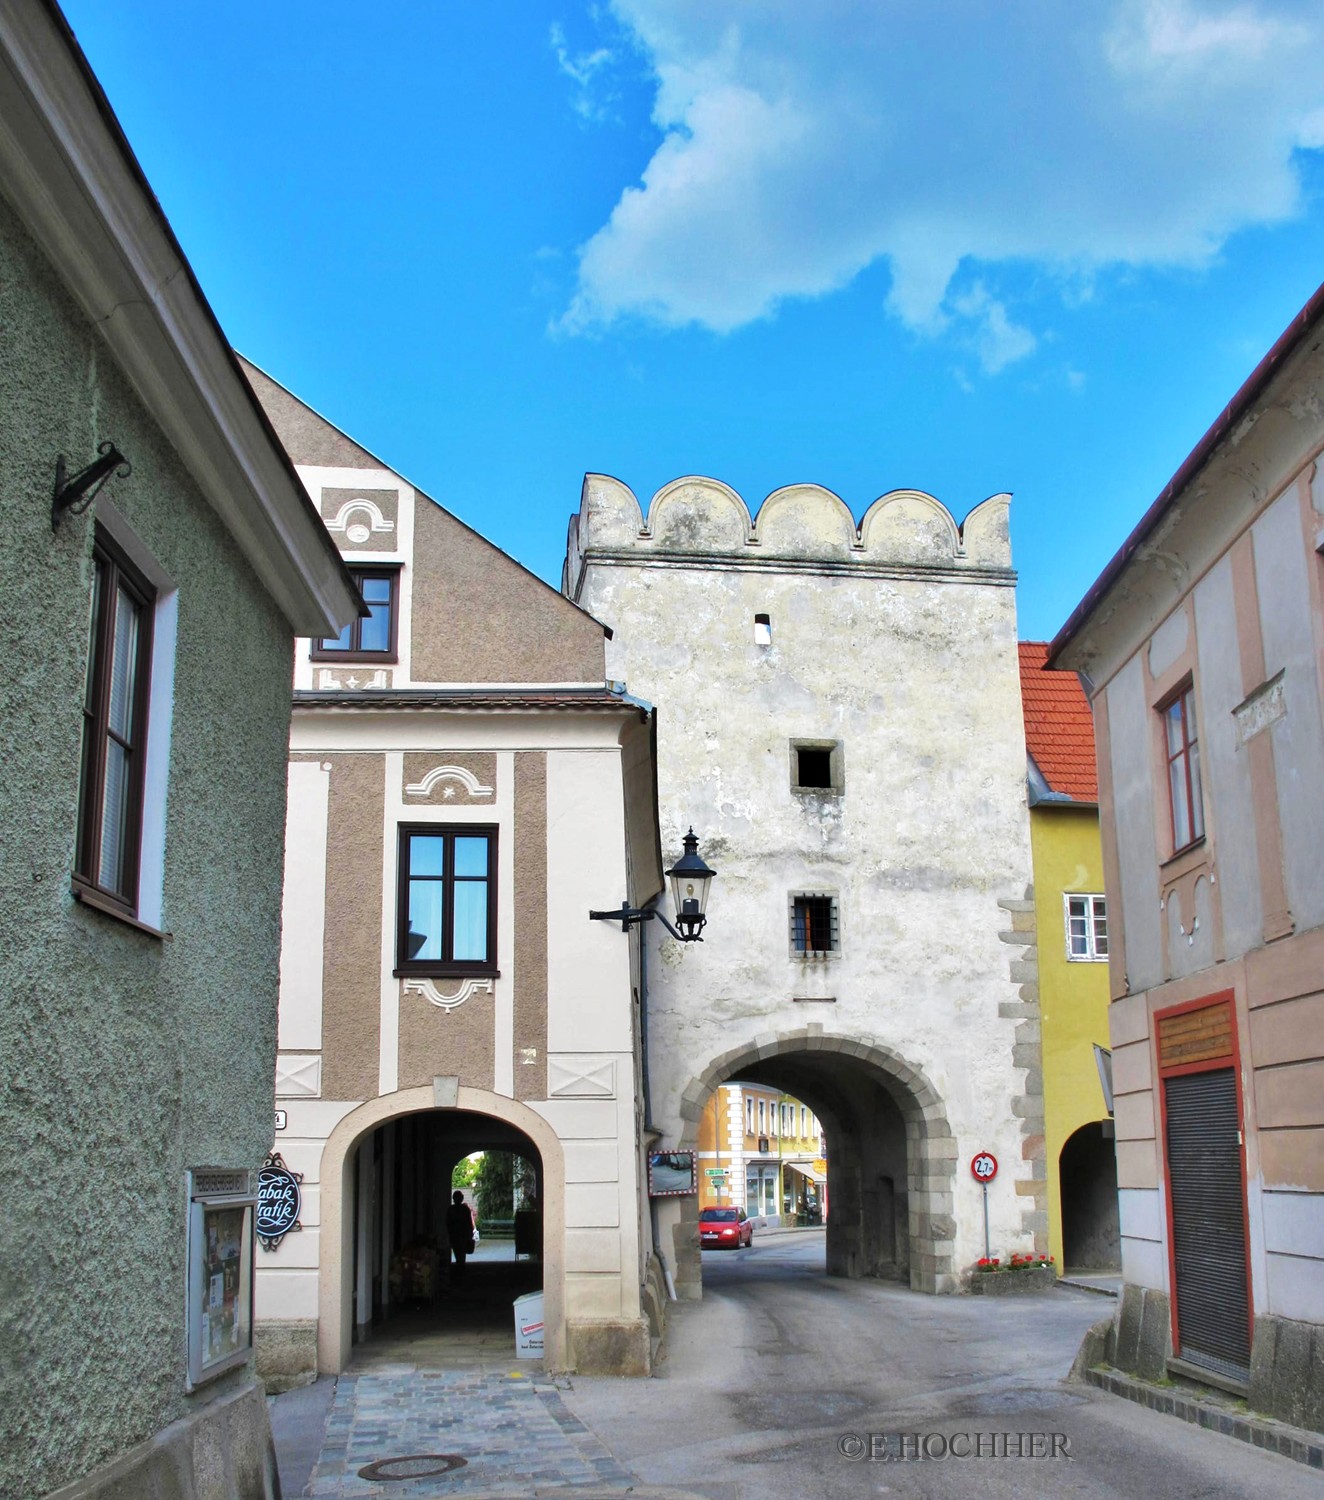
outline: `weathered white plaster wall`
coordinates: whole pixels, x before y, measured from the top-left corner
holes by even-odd
[[[705,944],[684,947],[651,929],[649,1024],[653,1118],[673,1143],[683,1131],[683,1094],[716,1058],[743,1043],[814,1023],[831,1036],[871,1038],[900,1055],[934,1087],[950,1123],[957,1161],[952,1205],[957,1270],[983,1254],[982,1200],[967,1165],[977,1149],[992,1149],[1002,1169],[990,1193],[993,1243],[1001,1250],[1031,1248],[1037,1176],[1031,1096],[1039,1094],[1037,1027],[1016,1033],[1027,1014],[1003,932],[1013,924],[998,900],[1023,898],[1031,881],[1013,584],[1003,496],[983,503],[963,529],[933,497],[903,491],[874,503],[859,533],[839,499],[813,486],[796,486],[768,498],[753,525],[739,495],[710,480],[679,480],[654,496],[646,526],[634,495],[616,481],[591,475],[570,533],[566,591],[613,630],[607,672],[658,707],[659,791],[664,860],[672,861],[691,822],[717,872]],[[834,891],[840,904],[840,954],[812,961],[791,955],[789,897],[801,892]],[[840,794],[791,790],[791,740],[841,741],[845,781]],[[770,616],[772,644],[755,643],[755,614]]]

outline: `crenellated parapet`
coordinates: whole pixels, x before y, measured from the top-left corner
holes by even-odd
[[[607,475],[587,474],[584,481],[579,511],[571,517],[563,586],[571,598],[578,595],[585,559],[651,561],[665,565],[757,568],[761,566],[882,576],[934,573],[953,580],[1012,581],[1009,531],[1009,494],[996,494],[974,507],[961,524],[938,499],[921,491],[900,488],[875,499],[858,524],[841,498],[821,485],[786,485],[768,496],[753,516],[740,493],[717,480],[699,476],[680,477],[656,491],[645,512],[630,487]]]

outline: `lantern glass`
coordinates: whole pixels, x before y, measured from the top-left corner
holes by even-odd
[[[691,827],[684,839],[684,854],[667,873],[670,880],[677,924],[683,932],[693,931],[696,935],[704,924],[708,894],[715,872],[709,868],[697,852],[697,839]]]

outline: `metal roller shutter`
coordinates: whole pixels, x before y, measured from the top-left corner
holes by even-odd
[[[1245,1379],[1250,1363],[1245,1225],[1235,1072],[1228,1067],[1170,1078],[1164,1081],[1167,1130],[1167,1162],[1171,1195],[1178,1328],[1182,1358]]]

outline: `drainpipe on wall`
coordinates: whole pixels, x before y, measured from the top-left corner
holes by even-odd
[[[647,1021],[648,1011],[647,922],[640,922],[639,927],[640,952],[639,961],[640,978],[639,995],[641,1052],[641,1087],[643,1099],[644,1132],[660,1135],[652,1123]],[[661,1268],[669,1301],[678,1301],[673,1277],[661,1249],[656,1199],[648,1198],[651,1240],[653,1251]],[[644,906],[646,910],[651,908],[659,897],[655,896]]]

